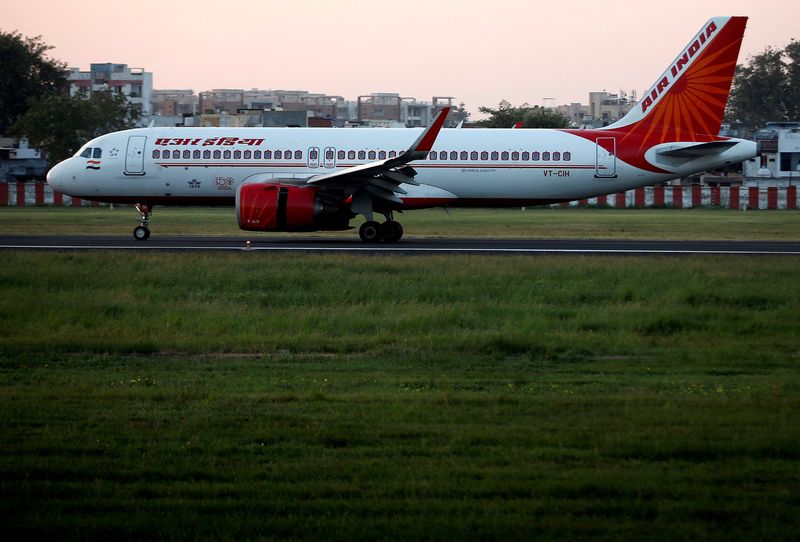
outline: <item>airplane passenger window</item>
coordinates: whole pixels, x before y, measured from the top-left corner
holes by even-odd
[[[294,158],[297,160],[301,160],[303,152],[298,150],[294,152]]]
[[[272,154],[270,150],[267,150],[263,151],[263,158],[266,159],[270,159],[272,158]],[[255,151],[254,156],[256,159],[260,159],[262,157],[260,151]]]
[[[333,160],[334,156],[334,151],[331,149],[327,149],[326,152],[325,159],[328,160]]]
[[[194,150],[193,153],[193,158],[196,159],[200,159],[201,155],[201,151],[199,150]]]
[[[486,151],[482,151],[480,155],[481,160],[485,160],[484,161],[489,159],[489,153]]]
[[[477,151],[472,151],[470,154],[470,159],[477,162],[479,154]]]
[[[358,158],[359,160],[363,160],[366,159],[366,152],[362,150],[358,152]]]
[[[216,159],[220,159],[221,157],[221,151],[219,150],[214,150],[213,153],[213,158]]]
[[[530,159],[530,155],[528,151],[523,151],[521,155],[521,159],[524,161],[528,161]]]
[[[375,160],[376,156],[376,152],[374,150],[370,150],[368,154],[368,159],[371,160]]]
[[[462,160],[466,160],[468,159],[468,155],[467,151],[461,151],[460,155],[460,159]]]
[[[378,159],[385,159],[386,157],[386,151],[382,151],[384,150],[378,152]]]
[[[187,149],[183,151],[183,159],[189,159],[191,156],[191,151]]]
[[[318,151],[315,149],[311,149],[309,152],[309,159],[312,160],[317,160],[318,158]]]
[[[337,153],[337,157],[340,161],[341,160],[345,159],[346,154],[344,150],[339,150]]]
[[[225,150],[223,153],[223,158],[226,159],[230,159],[232,154],[230,150]]]
[[[180,151],[178,150],[174,150],[172,153],[172,158],[175,159],[179,159],[180,157]]]
[[[519,159],[519,152],[515,151],[511,153],[511,160],[514,161],[518,161]]]
[[[86,148],[81,152],[80,157],[86,158],[90,158],[91,156],[92,149],[90,148]]]
[[[557,161],[561,159],[561,155],[560,152],[556,151],[557,152],[553,152],[552,157],[554,161]]]
[[[389,151],[388,156],[388,158],[394,158],[396,156],[396,152],[392,150],[393,151]]]
[[[351,150],[347,152],[347,155],[348,159],[352,160],[356,158],[356,154],[355,151]]]
[[[292,158],[292,152],[291,150],[288,150],[284,151],[284,158],[287,159],[287,160]]]
[[[101,158],[102,153],[102,149],[100,148],[94,148],[93,153],[93,158],[98,159],[96,158]]]
[[[499,159],[499,153],[496,151],[492,151],[491,154],[491,160],[495,161]]]
[[[204,150],[203,153],[203,158],[205,159],[209,159],[211,156],[211,151],[209,150]]]
[[[451,151],[450,154],[449,159],[452,160],[456,160],[458,159],[458,155],[457,151]]]
[[[436,160],[438,156],[438,155],[437,151],[431,151],[428,156],[428,159],[432,160]]]
[[[242,151],[238,150],[235,150],[233,154],[233,158],[236,159],[241,159]]]
[[[538,151],[534,151],[531,156],[532,160],[537,161],[540,159],[540,154]]]
[[[542,160],[545,161],[549,161],[550,159],[550,153],[548,152],[543,152],[542,155]]]
[[[563,153],[563,160],[568,161],[572,160],[571,159],[571,153],[568,151],[567,151]]]
[[[501,160],[505,160],[504,161],[509,159],[509,155],[508,151],[503,151],[501,154]]]
[[[245,150],[243,153],[243,158],[246,159],[251,159],[252,155],[252,151],[248,150]]]
[[[274,158],[277,159],[282,159],[283,155],[282,156],[282,151],[278,150],[276,150],[274,154]],[[265,159],[266,157],[266,153],[271,152],[269,151],[265,151]]]
[[[152,154],[152,158],[155,159],[159,159],[160,157],[160,150],[156,149],[157,150],[153,150]]]

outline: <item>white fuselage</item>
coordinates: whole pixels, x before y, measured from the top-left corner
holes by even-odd
[[[75,156],[55,166],[48,175],[48,183],[64,194],[100,201],[182,205],[203,204],[233,204],[237,186],[247,182],[302,182],[315,176],[403,153],[421,132],[416,129],[246,128],[142,128],[104,135],[90,141]],[[415,179],[420,186],[402,185],[404,209],[444,205],[509,206],[574,200],[644,186],[742,161],[755,155],[755,143],[743,140],[721,153],[685,161],[678,166],[658,163],[659,172],[643,170],[626,163],[594,142],[593,135],[607,137],[602,130],[581,132],[558,130],[494,129],[444,129],[439,135],[428,158],[409,163],[418,173]]]

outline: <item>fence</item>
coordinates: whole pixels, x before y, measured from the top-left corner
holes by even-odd
[[[594,206],[624,208],[636,208],[655,207],[678,208],[713,207],[732,209],[798,209],[797,186],[760,188],[753,187],[657,186],[636,189],[609,195],[577,200],[557,205],[566,207]],[[73,198],[54,191],[45,182],[0,182],[0,206],[100,206],[105,204]]]

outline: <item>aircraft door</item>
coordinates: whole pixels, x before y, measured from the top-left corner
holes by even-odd
[[[336,149],[332,147],[325,148],[324,163],[324,167],[328,169],[335,168],[336,164]]]
[[[319,148],[315,147],[308,148],[308,157],[307,164],[309,168],[315,169],[319,167]]]
[[[129,136],[127,147],[125,165],[125,175],[144,175],[144,150],[147,137],[145,136]]]
[[[616,139],[612,137],[602,137],[596,139],[596,165],[595,178],[616,178]]]

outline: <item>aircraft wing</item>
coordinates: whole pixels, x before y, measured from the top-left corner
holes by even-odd
[[[399,196],[407,193],[398,185],[403,184],[418,185],[414,178],[417,172],[407,164],[413,160],[424,159],[431,149],[449,112],[450,108],[445,106],[409,148],[397,157],[375,161],[311,178],[306,183],[322,188],[341,191],[353,197],[353,212],[371,214],[372,208],[372,200],[376,199],[380,203],[386,203],[400,205],[402,201]]]

